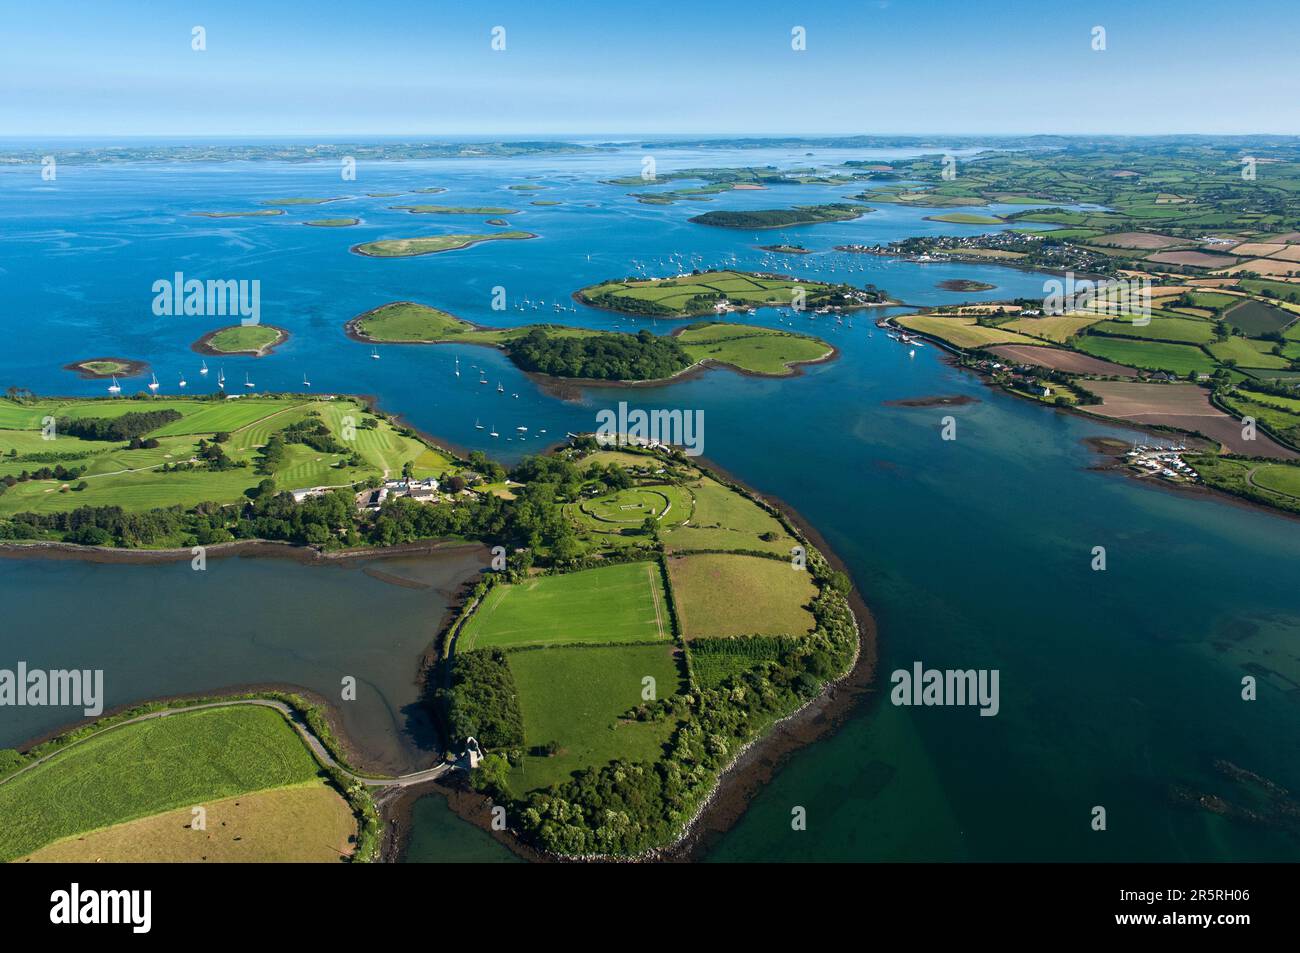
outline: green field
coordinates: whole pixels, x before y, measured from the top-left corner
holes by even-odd
[[[423,237],[381,240],[359,244],[351,249],[355,253],[368,257],[389,258],[416,257],[466,248],[484,242],[503,240],[524,240],[538,237],[531,233],[520,231],[506,231],[489,234],[452,234]]]
[[[691,326],[675,334],[693,361],[709,360],[741,368],[749,372],[777,376],[789,375],[793,365],[824,359],[834,351],[831,345],[817,338],[765,328],[723,323]]]
[[[306,782],[318,774],[318,765],[300,737],[278,711],[245,705],[180,713],[118,727],[67,748],[49,761],[0,783],[0,861],[13,860],[55,840],[177,808],[199,805],[237,794]]]
[[[664,698],[681,690],[681,674],[670,644],[661,645],[539,649],[510,652],[508,661],[517,685],[525,730],[525,751],[555,742],[559,752],[551,756],[528,753],[511,773],[510,787],[518,794],[564,781],[576,770],[605,764],[615,759],[649,762],[660,760],[662,747],[676,725],[670,720],[644,723],[619,720],[621,716],[642,703],[647,677],[654,679],[655,697]]]
[[[67,511],[82,506],[119,506],[132,513],[173,505],[189,508],[204,502],[231,503],[245,499],[245,491],[266,477],[251,466],[273,433],[315,414],[349,454],[319,452],[303,444],[287,444],[284,460],[271,476],[280,491],[316,486],[346,486],[373,476],[398,474],[409,461],[417,477],[442,476],[456,467],[450,456],[398,431],[387,421],[377,419],[374,428],[359,425],[370,416],[357,401],[247,396],[236,399],[159,400],[155,399],[43,400],[24,405],[0,399],[0,478],[39,469],[42,453],[58,452],[65,466],[85,467],[84,474],[67,482],[54,479],[20,481],[0,492],[0,516],[23,512],[46,513]],[[172,408],[185,416],[148,433],[160,446],[130,450],[124,442],[89,440],[64,435],[46,442],[38,429],[44,416],[79,418],[114,418],[129,412]],[[202,465],[163,472],[163,465],[185,465],[195,458],[200,440],[210,440],[218,431],[230,434],[223,447],[231,460],[251,465],[216,471]],[[360,467],[345,465],[353,450],[363,461]],[[84,482],[83,490],[70,488]]]
[[[975,317],[945,317],[937,315],[919,314],[895,318],[895,323],[904,328],[932,336],[962,349],[976,349],[1001,344],[1035,344],[1041,342],[1005,328],[977,324]]]
[[[1187,458],[1206,485],[1266,505],[1300,515],[1300,463],[1265,462],[1219,455],[1202,455]]]
[[[792,307],[796,289],[803,289],[805,306],[810,309],[826,306],[856,306],[867,302],[867,298],[880,296],[861,292],[862,301],[850,297],[857,289],[842,285],[725,270],[671,278],[613,281],[586,287],[577,292],[578,298],[588,304],[625,313],[670,317],[686,317],[713,313],[716,304],[725,300],[735,305],[750,307]]]
[[[1214,339],[1214,325],[1207,321],[1184,318],[1150,317],[1144,325],[1131,320],[1109,320],[1092,325],[1093,332],[1113,336],[1204,345]]]
[[[756,635],[805,635],[814,628],[813,616],[806,607],[817,593],[807,571],[796,570],[789,561],[742,555],[708,553],[673,557],[667,563],[679,620],[686,638]]]
[[[267,325],[252,325],[248,326],[234,326],[223,329],[207,338],[205,344],[214,351],[228,354],[255,353],[259,354],[267,352],[284,338],[284,333],[278,329]]]
[[[1290,361],[1272,353],[1274,345],[1272,342],[1250,340],[1239,337],[1232,337],[1224,341],[1209,344],[1206,349],[1218,360],[1222,362],[1233,361],[1239,366],[1246,368],[1284,369],[1290,367]]]
[[[660,568],[656,562],[635,562],[550,576],[538,576],[517,584],[495,586],[465,625],[457,641],[460,649],[575,643],[642,642],[665,641],[672,637]]]
[[[472,334],[474,326],[439,309],[412,302],[393,302],[377,308],[355,319],[352,323],[356,330],[368,339],[383,343],[420,342],[428,343],[456,339]]]
[[[926,217],[928,220],[948,223],[978,225],[990,225],[1003,224],[1005,220],[998,216],[969,213],[955,212]]]
[[[1152,370],[1164,371],[1181,376],[1193,371],[1209,374],[1217,367],[1216,361],[1199,348],[1187,345],[1090,335],[1085,335],[1071,342],[1077,349],[1093,356],[1128,366]]]
[[[1296,320],[1295,314],[1253,299],[1244,301],[1224,311],[1221,318],[1228,324],[1239,329],[1249,337],[1259,337],[1266,334],[1282,330]]]
[[[1086,328],[1104,320],[1104,315],[1078,314],[1035,317],[1021,317],[999,326],[1003,329],[1020,333],[1057,343],[1063,343]]]
[[[795,542],[778,520],[743,495],[707,477],[687,485],[694,498],[694,509],[689,524],[673,527],[662,532],[663,543],[669,552],[680,552],[692,550],[751,550],[789,556]]]

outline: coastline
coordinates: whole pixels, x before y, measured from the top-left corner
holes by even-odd
[[[739,749],[672,843],[632,856],[565,856],[542,852],[521,841],[512,831],[493,831],[490,826],[491,797],[462,788],[451,788],[437,781],[427,793],[437,793],[447,798],[449,808],[461,819],[480,828],[519,857],[532,862],[559,863],[616,862],[620,863],[683,862],[699,859],[744,816],[750,801],[796,752],[835,732],[863,702],[874,696],[873,686],[879,657],[879,634],[875,619],[856,584],[847,597],[859,636],[853,663],[846,672],[826,683],[818,694],[797,709],[770,724],[763,733]],[[847,566],[813,525],[785,501],[762,493],[702,456],[692,463],[724,483],[736,486],[790,525],[824,556],[831,568],[850,574]],[[409,844],[409,835],[399,828],[385,847],[382,860],[400,860]],[[408,825],[413,796],[407,801],[390,803],[391,818]]]

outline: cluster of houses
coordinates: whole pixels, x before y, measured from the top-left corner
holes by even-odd
[[[438,493],[440,483],[436,478],[430,477],[422,480],[410,479],[388,480],[381,487],[362,490],[356,494],[356,503],[358,510],[379,510],[383,503],[391,497],[408,497],[418,502],[429,503],[439,503],[441,499]]]
[[[1161,444],[1156,446],[1136,445],[1124,455],[1129,465],[1158,478],[1173,482],[1194,482],[1200,479],[1195,470],[1182,459],[1182,454],[1188,450],[1182,443],[1172,443],[1168,446]]]

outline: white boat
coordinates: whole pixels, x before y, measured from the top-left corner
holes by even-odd
[[[219,388],[224,389],[225,379],[224,375],[224,371],[222,368],[219,372],[218,381],[217,381]]]
[[[303,385],[310,388],[311,384],[306,374],[304,373],[303,381]]]
[[[504,393],[504,389],[501,383],[499,381],[496,389],[498,393]]]
[[[205,361],[201,361],[200,375],[205,376],[210,372],[206,365]]]
[[[476,417],[475,429],[480,430],[484,429],[483,425],[479,421]]]
[[[121,392],[121,387],[117,381],[115,374],[112,378],[112,381],[107,391],[111,394],[117,394]]]
[[[495,426],[489,433],[489,436],[494,438],[499,437],[499,433],[495,430]]]
[[[155,374],[153,374],[151,382],[148,386],[151,391],[156,393],[160,386],[158,382]]]
[[[519,426],[515,429],[521,433],[525,433],[528,431],[528,427],[524,426]]]
[[[246,379],[244,385],[247,388],[252,388],[256,386],[252,383],[247,372],[246,373]]]
[[[455,376],[460,377],[459,361],[457,356],[455,362]]]
[[[187,386],[187,382],[183,374],[179,374],[179,387],[183,388]]]
[[[376,360],[380,359],[380,355],[376,348],[372,348],[371,358]]]

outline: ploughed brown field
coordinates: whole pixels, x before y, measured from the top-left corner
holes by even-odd
[[[1158,234],[1142,232],[1121,232],[1096,237],[1091,240],[1091,244],[1124,248],[1145,249],[1160,249],[1172,246],[1188,244],[1188,240]]]
[[[1208,391],[1192,383],[1149,383],[1122,381],[1088,381],[1080,385],[1103,399],[1103,404],[1087,407],[1090,412],[1134,423],[1168,426],[1201,433],[1223,445],[1229,452],[1280,459],[1296,459],[1299,455],[1277,444],[1260,432],[1253,441],[1243,439],[1241,422],[1210,404]]]
[[[1072,373],[1105,376],[1137,377],[1139,373],[1135,369],[1076,352],[1044,346],[1011,344],[987,348],[991,352],[1013,364],[1026,364],[1054,369]]]
[[[1239,261],[1236,257],[1228,255],[1216,255],[1198,251],[1172,251],[1170,252],[1161,252],[1145,257],[1148,262],[1182,265],[1209,268],[1225,268],[1234,265]]]

